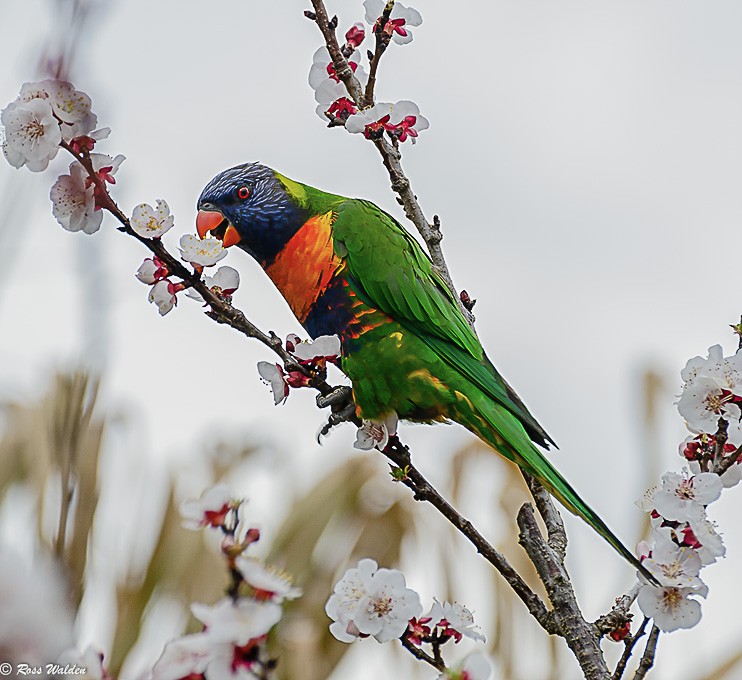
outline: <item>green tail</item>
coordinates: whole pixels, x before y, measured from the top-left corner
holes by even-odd
[[[496,450],[532,476],[550,492],[568,510],[581,518],[594,529],[625,559],[653,584],[660,585],[654,576],[646,569],[632,552],[628,550],[602,520],[579,496],[573,488],[534,445],[518,419],[502,406],[483,396],[476,405],[467,399],[463,409],[459,410],[460,416],[457,420],[477,435]],[[468,415],[462,410],[470,410]]]

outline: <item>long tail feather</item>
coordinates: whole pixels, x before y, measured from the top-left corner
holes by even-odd
[[[473,409],[469,418],[463,417],[458,421],[472,431],[497,451],[512,461],[542,484],[566,509],[581,518],[603,537],[617,552],[653,584],[660,585],[656,578],[644,567],[636,556],[629,550],[623,544],[598,515],[584,502],[573,488],[536,447],[531,441],[520,422],[504,408],[488,399],[484,401],[481,408],[476,408],[467,398],[465,403]]]

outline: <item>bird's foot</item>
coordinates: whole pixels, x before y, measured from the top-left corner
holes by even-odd
[[[333,427],[344,422],[354,422],[357,420],[356,415],[356,405],[353,399],[352,388],[345,386],[341,386],[326,395],[318,395],[316,399],[317,407],[324,408],[330,407],[332,412],[328,419],[327,423],[322,427],[318,436],[318,440],[329,433]]]
[[[333,407],[333,411],[336,406],[342,407],[350,403],[354,405],[352,394],[352,388],[348,386],[339,386],[325,396],[321,394],[316,397],[316,401],[318,408],[322,408]]]

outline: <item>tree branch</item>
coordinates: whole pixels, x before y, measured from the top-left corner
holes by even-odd
[[[609,680],[610,675],[596,636],[591,626],[582,616],[567,572],[556,553],[543,538],[538,527],[533,507],[529,502],[522,506],[516,521],[521,531],[519,540],[536,568],[549,596],[553,608],[552,612],[556,625],[556,632],[563,637],[577,659],[587,680]]]

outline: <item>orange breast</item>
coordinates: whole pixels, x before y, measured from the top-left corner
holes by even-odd
[[[331,238],[332,212],[310,218],[289,241],[273,262],[265,271],[283,295],[298,320],[303,323],[316,300],[328,284],[335,273],[342,265],[342,260],[336,256]]]

